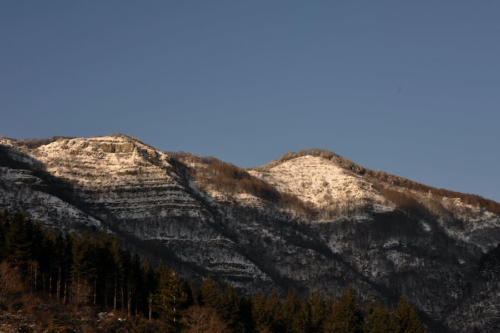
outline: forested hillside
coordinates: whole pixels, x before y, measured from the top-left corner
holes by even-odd
[[[203,278],[210,275],[221,286],[228,284],[242,294],[255,296],[259,293],[271,294],[273,289],[284,298],[291,289],[304,298],[318,290],[326,300],[329,294],[340,295],[350,286],[358,292],[364,310],[367,294],[386,304],[396,304],[401,294],[405,295],[421,316],[429,332],[473,332],[497,333],[500,328],[499,270],[494,259],[485,271],[485,258],[496,258],[500,239],[499,203],[479,197],[431,187],[358,165],[332,152],[314,149],[288,154],[262,167],[247,169],[216,159],[160,150],[125,134],[89,138],[59,138],[24,141],[0,137],[0,209],[25,212],[43,226],[64,233],[72,232],[88,238],[88,244],[64,235],[60,240],[76,254],[100,261],[89,266],[67,268],[51,261],[51,267],[28,268],[37,273],[37,290],[42,284],[55,298],[73,302],[87,292],[93,305],[149,316],[149,308],[155,318],[154,302],[148,298],[153,292],[140,282],[136,288],[132,277],[144,268],[143,262],[133,256],[121,258],[120,240],[126,249],[149,261],[155,269],[161,262],[183,279],[199,287]],[[96,252],[110,253],[101,258]],[[96,235],[106,229],[109,235]],[[85,236],[86,231],[96,236]]]
[[[186,281],[180,278],[175,271],[168,268],[168,261],[152,268],[147,261],[123,249],[118,239],[107,232],[91,235],[63,234],[34,223],[22,213],[9,214],[3,210],[0,214],[0,331],[47,332],[313,332],[374,332],[414,333],[426,331],[414,310],[404,296],[395,307],[388,307],[370,297],[364,306],[359,304],[357,292],[352,288],[346,289],[342,295],[331,295],[320,289],[301,299],[292,289],[284,296],[275,291],[268,295],[261,293],[254,297],[238,294],[230,285],[220,286],[209,275],[201,281]]]

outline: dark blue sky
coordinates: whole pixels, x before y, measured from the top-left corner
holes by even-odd
[[[285,153],[311,147],[330,149],[367,167],[384,170],[435,186],[479,194],[500,201],[500,22],[500,3],[496,1],[132,1],[6,1],[0,3],[0,135],[12,137],[90,136],[121,132],[134,136],[161,149],[190,151],[202,155],[213,155],[242,166],[260,165]]]

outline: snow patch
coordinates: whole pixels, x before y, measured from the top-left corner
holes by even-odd
[[[432,229],[430,225],[424,221],[420,221],[420,224],[423,230],[427,232],[431,232]]]
[[[349,173],[329,160],[319,157],[307,155],[289,160],[279,164],[266,171],[249,170],[251,174],[273,185],[281,192],[293,194],[303,201],[311,204],[318,209],[335,210],[342,212],[354,211],[367,208],[371,211],[380,212],[386,212],[394,210],[394,204],[386,202],[384,197],[374,189],[372,185],[360,176]],[[355,214],[360,220],[364,220],[364,214]]]

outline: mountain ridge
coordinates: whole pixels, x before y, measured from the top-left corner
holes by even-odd
[[[466,198],[466,201],[475,203],[484,206],[494,207],[495,212],[500,212],[500,202],[485,197],[478,194],[461,192],[432,186],[380,170],[371,169],[363,166],[332,151],[326,149],[312,148],[308,148],[297,152],[291,151],[284,154],[279,158],[266,163],[260,166],[250,167],[239,167],[249,171],[262,171],[295,158],[303,156],[319,156],[325,159],[332,161],[345,169],[361,175],[367,174],[376,179],[393,182],[393,184],[412,189],[425,190],[436,192],[440,192],[449,196],[455,196],[462,199]],[[78,137],[60,136],[55,136],[48,138],[37,139],[35,138],[27,138],[22,140],[0,136],[0,139],[12,141],[29,148],[34,148],[60,140],[69,139],[75,139]],[[105,138],[108,137],[124,138],[164,153],[176,155],[187,155],[194,156],[200,159],[207,159],[212,157],[197,156],[188,152],[175,152],[162,150],[158,149],[151,145],[147,144],[135,137],[122,133],[107,134],[109,135],[87,137],[79,139]],[[229,162],[223,162],[230,164],[235,165]]]
[[[481,262],[495,254],[500,242],[500,215],[497,210],[499,203],[473,195],[433,188],[404,178],[365,168],[332,152],[314,149],[297,153],[288,153],[278,160],[256,168],[242,168],[211,158],[202,158],[192,154],[161,151],[130,136],[120,134],[91,138],[58,137],[45,140],[20,140],[0,138],[0,208],[25,211],[44,224],[64,231],[109,230],[125,241],[126,245],[155,261],[165,260],[184,276],[194,278],[209,274],[247,293],[277,289],[283,292],[291,288],[303,293],[313,290],[326,290],[337,294],[351,284],[364,293],[371,293],[389,302],[404,293],[427,318],[427,324],[439,330],[466,332],[477,326],[485,332],[499,324],[499,319],[488,314],[500,312],[496,294],[482,300],[486,291],[495,290],[496,267],[484,275]],[[458,323],[455,319],[467,314],[471,323]],[[479,304],[484,308],[472,315],[468,313]]]
[[[412,189],[417,189],[423,191],[430,191],[436,193],[441,193],[442,196],[447,195],[465,199],[469,202],[475,202],[480,205],[494,207],[496,213],[500,212],[500,203],[495,200],[484,197],[478,194],[460,192],[432,186],[403,177],[380,170],[371,169],[360,165],[348,159],[329,150],[314,148],[311,148],[297,152],[290,152],[283,154],[280,158],[267,163],[261,166],[253,167],[247,169],[254,170],[265,170],[275,166],[288,160],[302,156],[319,156],[326,159],[331,160],[348,170],[360,175],[366,174],[378,180],[389,181],[393,184]]]

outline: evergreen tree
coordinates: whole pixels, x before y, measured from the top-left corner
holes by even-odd
[[[310,317],[310,332],[321,332],[322,330],[323,321],[325,320],[325,316],[326,312],[325,303],[320,293],[314,290],[309,296],[307,301],[309,309]]]
[[[257,331],[262,331],[266,328],[271,327],[271,320],[266,310],[266,304],[267,298],[264,293],[258,293],[254,298],[252,304],[252,317],[254,320]]]
[[[296,333],[307,332],[309,328],[309,310],[304,301],[300,299],[294,291],[289,292],[283,304],[282,315],[285,324],[287,328],[287,332]]]
[[[122,248],[117,238],[107,233],[92,236],[88,234],[66,236],[31,222],[25,215],[19,213],[8,215],[0,210],[0,260],[7,260],[8,264],[3,262],[4,271],[22,272],[21,277],[30,292],[43,291],[64,303],[101,305],[105,311],[120,309],[130,316],[130,322],[142,322],[134,319],[133,314],[142,314],[150,320],[154,314],[163,324],[157,327],[159,331],[178,332],[182,327],[181,323],[186,323],[189,329],[209,329],[222,332],[228,328],[234,332],[297,332],[388,333],[422,333],[426,332],[414,309],[405,297],[401,298],[396,308],[391,311],[380,303],[375,306],[372,297],[368,297],[365,320],[361,312],[356,293],[350,286],[337,301],[330,296],[326,303],[319,292],[313,292],[304,300],[291,291],[283,302],[275,289],[269,296],[258,294],[253,299],[242,297],[228,284],[223,293],[210,276],[203,280],[199,293],[199,306],[186,311],[193,302],[191,288],[187,283],[163,265],[154,270],[147,260],[142,261],[137,255],[133,256]],[[145,327],[155,327],[160,321],[149,321]],[[8,274],[3,273],[4,281],[8,281]]]
[[[214,280],[213,280],[210,275],[203,279],[200,290],[201,301],[203,305],[213,308],[218,311],[221,309],[222,300],[221,299],[221,293],[219,288]]]
[[[80,237],[74,234],[72,235],[73,241],[73,258],[71,274],[71,296],[75,304],[82,304],[88,302],[92,292],[91,287],[87,280],[92,277],[94,271],[92,261],[93,255],[90,241],[90,237],[87,233]]]
[[[181,325],[181,320],[182,313],[192,302],[189,288],[185,282],[178,278],[175,272],[169,270],[161,263],[158,268],[158,287],[157,291],[153,296],[153,300],[154,310],[165,323],[170,331],[174,332],[180,329]]]
[[[33,251],[32,229],[33,225],[29,222],[24,214],[20,213],[16,213],[10,217],[9,227],[6,231],[5,237],[6,257],[10,264],[21,268],[21,272],[26,276],[28,269],[28,263],[33,257]]]
[[[55,240],[54,249],[55,256],[52,259],[54,268],[56,269],[56,284],[55,289],[57,299],[62,300],[65,294],[65,285],[67,288],[67,283],[69,279],[69,273],[71,270],[72,255],[71,251],[72,245],[69,238],[65,237],[60,233],[58,233]]]
[[[228,327],[234,330],[241,331],[241,315],[240,302],[239,297],[235,290],[228,284],[225,289],[220,301],[220,305],[219,314],[223,320],[227,323]]]
[[[392,332],[391,321],[390,313],[388,308],[383,306],[379,301],[377,304],[368,315],[367,322],[367,333],[385,333]]]
[[[0,262],[2,262],[6,257],[6,249],[5,238],[5,234],[7,230],[6,219],[5,212],[2,210],[0,210]]]
[[[364,324],[362,313],[358,301],[356,291],[350,286],[343,294],[339,300],[333,303],[328,316],[325,322],[324,328],[324,332],[339,333],[362,333]]]
[[[278,293],[274,288],[269,296],[266,300],[265,307],[265,311],[267,315],[269,322],[269,327],[272,332],[285,332],[285,327],[282,315],[283,311],[282,312],[283,305]]]
[[[402,296],[399,301],[391,319],[391,323],[392,329],[394,333],[425,333],[426,330],[422,323],[421,323],[415,310],[408,301],[406,297]]]
[[[273,289],[269,297],[262,293],[257,294],[253,300],[252,309],[252,314],[255,324],[255,329],[259,332],[285,332],[285,326],[283,322],[282,311],[282,303],[276,290]]]
[[[146,302],[145,293],[141,292],[144,290],[140,287],[144,285],[145,281],[144,282],[141,266],[141,261],[138,255],[136,254],[132,257],[131,266],[131,271],[129,280],[128,293],[127,314],[130,316],[132,313],[137,314],[138,310],[140,310],[140,304]]]
[[[242,296],[239,301],[239,309],[241,321],[241,325],[242,329],[241,332],[246,333],[253,332],[254,330],[254,325],[252,317],[252,299],[246,296]]]
[[[153,303],[153,294],[157,288],[158,281],[157,280],[156,275],[154,271],[150,266],[149,261],[145,260],[143,263],[143,278],[145,282],[143,288],[143,293],[146,298],[146,304],[143,305],[147,313],[147,316],[150,321],[152,319]]]
[[[110,251],[113,263],[112,277],[113,289],[113,310],[117,310],[120,296],[121,286],[123,283],[123,270],[122,253],[120,244],[118,240],[114,237],[110,237],[110,243],[109,251]]]

